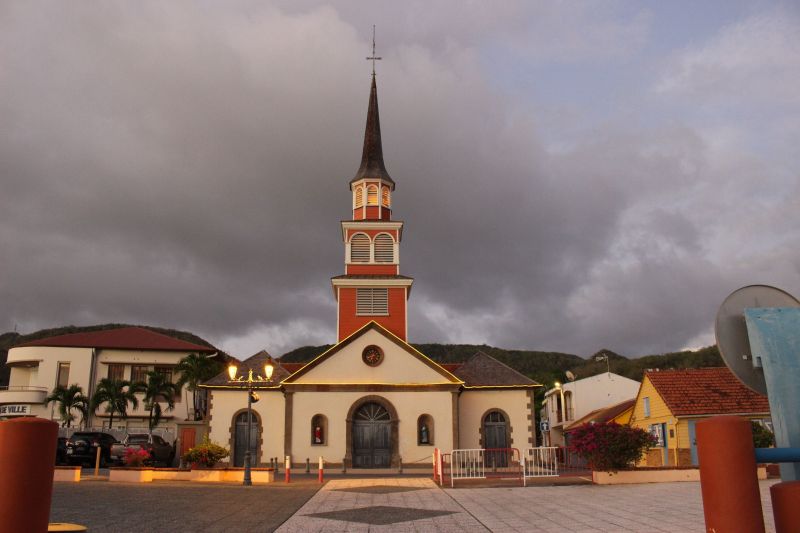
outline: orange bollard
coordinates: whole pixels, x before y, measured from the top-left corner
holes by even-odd
[[[786,533],[797,532],[800,528],[800,481],[792,481],[779,483],[772,486],[770,488],[776,531],[778,533]]]
[[[291,476],[290,474],[291,464],[291,460],[290,456],[287,455],[285,461],[285,481],[286,483],[290,483]]]
[[[51,503],[58,428],[57,423],[39,418],[26,417],[0,422],[0,503],[0,533],[33,532],[47,532]]]
[[[755,533],[765,531],[758,481],[754,447],[750,422],[742,418],[734,416],[716,416],[696,424],[696,433],[701,485],[706,531],[727,532],[745,531]]]
[[[318,481],[319,483],[323,483],[324,481],[323,466],[324,466],[323,462],[323,458],[321,455],[319,458]]]

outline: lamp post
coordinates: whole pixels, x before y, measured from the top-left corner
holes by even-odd
[[[559,422],[566,422],[566,409],[565,402],[564,393],[561,382],[555,381],[554,387],[559,391],[560,395],[560,400],[561,412],[561,416]]]
[[[258,383],[270,383],[274,368],[269,361],[264,366],[264,376],[257,375],[253,376],[253,370],[249,368],[247,377],[241,376],[237,376],[237,366],[232,364],[228,367],[229,383],[242,384],[247,385],[248,400],[247,409],[246,448],[244,460],[244,471],[243,486],[252,486],[251,471],[251,437],[252,415],[252,405],[254,398],[254,385]]]

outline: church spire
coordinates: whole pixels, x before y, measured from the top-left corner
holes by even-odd
[[[390,185],[391,189],[395,189],[395,184],[386,169],[383,159],[377,93],[375,67],[375,60],[382,59],[376,56],[375,52],[374,27],[373,29],[373,49],[372,56],[366,59],[373,61],[372,81],[369,102],[361,164],[355,176],[351,181],[351,185],[355,182],[365,179],[378,179]]]

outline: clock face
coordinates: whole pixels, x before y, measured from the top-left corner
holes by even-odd
[[[383,352],[378,346],[370,345],[365,348],[362,353],[362,359],[366,365],[373,366],[373,367],[378,365],[382,362],[383,358]]]

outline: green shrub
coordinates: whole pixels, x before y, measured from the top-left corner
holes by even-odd
[[[612,422],[606,423],[584,424],[571,433],[570,442],[570,450],[586,460],[591,469],[599,471],[615,472],[620,469],[628,468],[640,458],[646,450],[656,444],[655,437],[643,429],[619,424]]]
[[[212,467],[222,459],[230,455],[229,450],[226,448],[210,441],[206,435],[202,443],[190,449],[184,454],[183,459],[186,463],[193,464],[197,464],[208,467]]]
[[[754,448],[768,448],[775,445],[775,440],[774,435],[771,431],[761,424],[751,420]]]

